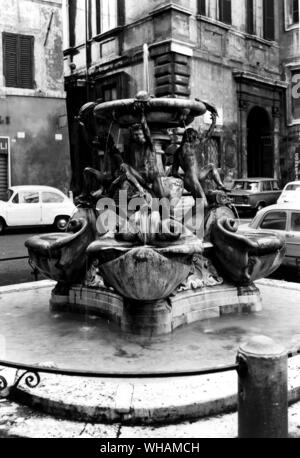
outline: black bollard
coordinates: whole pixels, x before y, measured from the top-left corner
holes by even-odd
[[[238,388],[238,434],[239,438],[284,438],[288,437],[288,399],[287,376],[287,353],[281,345],[277,345],[272,339],[262,336],[258,336],[251,339],[248,343],[242,344],[238,352],[238,361],[240,365]]]

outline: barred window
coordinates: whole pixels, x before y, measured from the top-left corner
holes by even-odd
[[[34,88],[34,36],[16,34],[3,32],[2,36],[3,38],[3,67],[6,87],[25,88],[30,89]]]

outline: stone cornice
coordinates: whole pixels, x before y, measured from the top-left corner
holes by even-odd
[[[286,82],[278,80],[272,80],[274,79],[264,77],[250,72],[244,71],[233,71],[233,75],[236,80],[241,82],[246,81],[257,82],[258,84],[262,84],[274,87],[278,87],[284,89],[285,89],[289,86]]]
[[[180,12],[189,16],[193,15],[192,14],[192,11],[186,8],[172,2],[159,6],[150,12],[149,11],[149,15],[152,16],[158,15],[165,12],[166,11],[172,10]]]

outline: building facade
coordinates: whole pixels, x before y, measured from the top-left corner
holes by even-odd
[[[63,71],[62,11],[61,0],[1,0],[0,33],[0,199],[9,185],[39,184],[55,186],[66,192],[69,188],[71,175],[68,131]]]
[[[281,17],[283,18],[281,31],[280,48],[281,52],[280,59],[282,66],[283,80],[284,78],[288,85],[286,96],[286,127],[282,141],[281,148],[281,164],[284,174],[283,178],[285,182],[294,179],[300,179],[300,168],[299,164],[300,150],[300,50],[299,17],[299,2],[294,0],[283,0],[281,3]]]
[[[289,165],[284,147],[287,135],[292,136],[293,128],[288,126],[286,94],[290,91],[290,82],[283,68],[291,68],[281,43],[288,43],[290,30],[286,30],[284,25],[285,7],[281,1],[269,0],[178,0],[174,1],[150,0],[139,2],[135,0],[69,0],[64,4],[65,17],[68,31],[65,44],[65,77],[71,132],[74,127],[74,134],[71,138],[71,153],[73,162],[80,171],[84,163],[83,152],[76,150],[75,132],[76,128],[74,117],[83,103],[89,100],[99,100],[106,101],[118,98],[132,97],[145,86],[143,74],[143,44],[147,42],[150,55],[149,69],[150,77],[150,92],[156,96],[166,96],[196,98],[209,101],[217,107],[219,115],[215,133],[206,146],[205,161],[214,162],[226,172],[239,177],[265,176],[278,178],[287,177]],[[200,131],[205,131],[210,125],[209,115],[195,121],[195,127]],[[293,23],[291,34],[298,35]]]

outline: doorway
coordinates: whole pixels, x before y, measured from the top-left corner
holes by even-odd
[[[269,116],[266,110],[260,107],[255,107],[249,112],[247,123],[247,151],[248,173],[248,177],[273,177],[274,171],[274,164],[273,141],[271,125]]]

